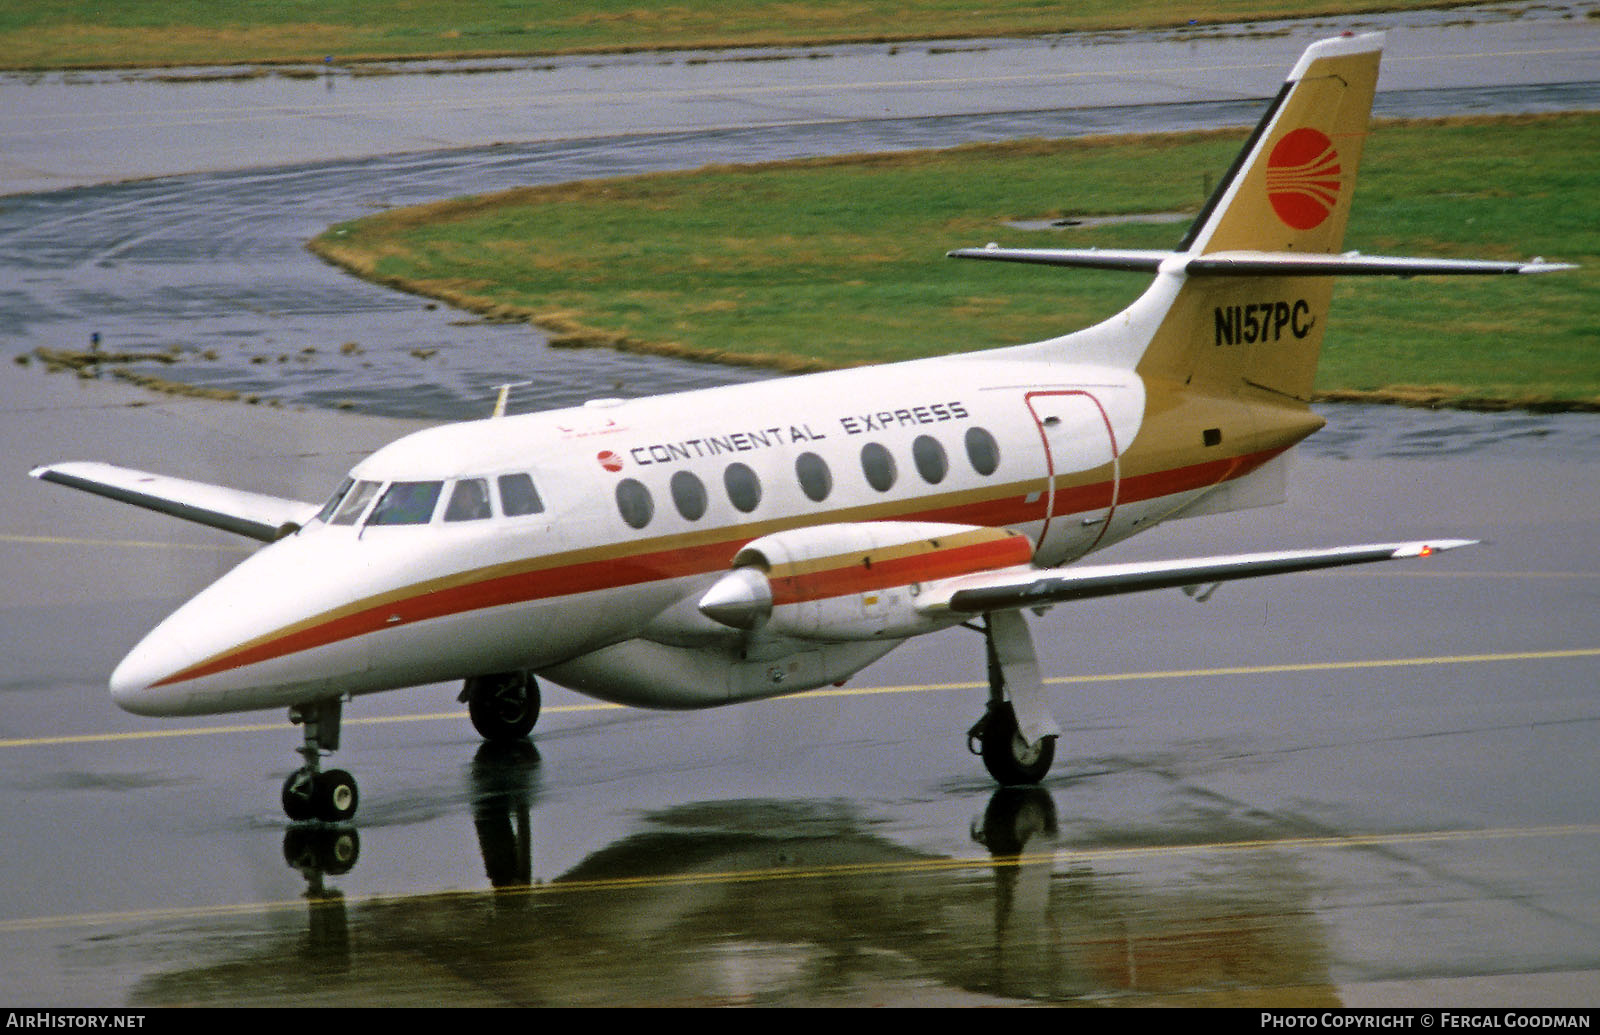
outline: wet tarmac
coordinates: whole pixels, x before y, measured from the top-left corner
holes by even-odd
[[[14,1005],[454,1004],[537,1005],[880,1004],[1589,1005],[1600,1001],[1600,899],[1593,887],[1600,789],[1600,416],[1478,415],[1336,406],[1296,469],[1287,506],[1164,526],[1105,555],[1108,560],[1448,534],[1485,540],[1424,565],[1287,577],[1226,586],[1203,605],[1171,592],[1056,609],[1033,623],[1064,734],[1055,771],[1037,794],[996,793],[962,736],[983,705],[980,640],[960,629],[902,647],[839,691],[687,715],[609,708],[554,688],[530,751],[483,752],[449,686],[381,694],[350,706],[339,762],[362,781],[356,826],[328,833],[286,824],[276,799],[299,736],[277,713],[163,724],[119,713],[104,692],[110,666],[157,618],[243,555],[233,539],[23,479],[33,461],[92,457],[311,499],[322,497],[352,460],[415,422],[157,396],[6,363],[0,370],[0,450],[14,459],[10,491],[0,496],[0,828],[7,846],[0,902],[0,998]],[[33,215],[0,231],[5,257],[4,341],[83,340],[104,311],[161,345],[185,327],[232,356],[280,351],[290,359],[215,368],[296,403],[396,399],[395,412],[470,412],[495,378],[527,378],[527,329],[452,325],[456,318],[321,270],[296,242],[387,189],[410,198],[521,173],[486,151],[196,177],[7,200]],[[547,145],[562,179],[602,167],[647,167],[723,141],[775,147],[767,129]],[[679,365],[596,354],[628,391],[663,390],[703,376]],[[424,333],[473,342],[473,359],[404,363],[401,345]],[[541,373],[540,405],[591,388],[605,373]],[[328,357],[346,339],[397,353],[369,369]]]
[[[1426,565],[1237,583],[1201,605],[1174,591],[1055,611],[1032,622],[1064,731],[1054,772],[1037,793],[998,793],[962,739],[983,704],[980,640],[961,629],[905,646],[838,691],[702,713],[654,713],[607,707],[551,687],[534,745],[519,752],[484,751],[446,685],[380,695],[351,704],[338,762],[360,779],[364,803],[354,827],[321,831],[284,822],[276,798],[299,736],[276,712],[163,724],[118,713],[105,694],[105,671],[162,611],[241,555],[227,538],[25,483],[7,505],[0,747],[7,877],[0,895],[0,998],[26,1005],[428,1004],[583,1005],[1074,1003],[1592,1005],[1600,994],[1600,901],[1593,884],[1600,760],[1600,552],[1594,448],[1576,457],[1509,446],[1497,460],[1464,449],[1423,459],[1310,457],[1299,463],[1287,507],[1167,525],[1117,551],[1126,558],[1448,533],[1486,541]],[[146,402],[117,387],[46,378],[71,398],[7,397],[0,428],[25,420],[126,463],[165,453],[182,474],[251,476],[279,491],[301,491],[404,424],[186,400]],[[1352,450],[1367,414],[1333,426]]]

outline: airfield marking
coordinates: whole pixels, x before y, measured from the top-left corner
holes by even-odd
[[[394,903],[451,902],[491,896],[500,901],[509,895],[546,896],[578,892],[602,892],[668,887],[682,887],[1026,867],[1068,862],[1123,862],[1220,852],[1317,851],[1517,839],[1600,836],[1600,824],[1569,824],[1533,827],[1265,838],[1172,845],[1058,849],[999,856],[984,855],[707,872],[693,872],[563,881],[490,889],[457,889],[407,894],[342,895],[332,902],[348,907]],[[113,924],[212,919],[319,907],[319,899],[301,897],[266,901],[57,915],[0,920],[0,934]]]
[[[1600,657],[1600,647],[1559,650],[1493,653],[1430,657],[1319,662],[1047,677],[1044,682],[1051,685],[1067,685],[1144,680],[1161,680],[1442,665],[1495,663]],[[176,729],[0,739],[0,748],[131,741],[164,738],[260,732],[282,732],[286,723],[274,722]],[[789,695],[776,700],[967,690],[984,687],[983,681],[968,681],[891,686],[821,689]],[[431,721],[458,721],[467,713],[463,710],[343,719],[344,726],[370,726]],[[621,710],[626,706],[603,702],[545,706],[541,715]]]
[[[134,548],[251,553],[260,547],[236,545],[232,543],[212,544],[105,539],[13,534],[0,533],[0,542],[31,544],[85,546],[102,546],[120,548]]]
[[[1281,67],[1274,60],[1231,64],[1104,68],[1082,71],[1063,71],[855,82],[832,81],[771,85],[729,85],[719,88],[684,88],[643,91],[652,99],[683,100],[696,97],[765,96],[786,92],[801,96],[825,93],[856,93],[887,90],[1072,81],[1098,77],[1117,78],[1136,73],[1148,76],[1183,74],[1252,71]],[[442,109],[483,109],[513,105],[523,109],[529,104],[525,89],[479,94],[471,98],[449,98],[397,105],[377,103],[289,104],[275,105],[264,111],[246,112],[225,108],[182,110],[145,109],[144,113],[162,116],[165,120],[138,123],[143,128],[163,128],[234,122],[252,122],[309,112],[320,118],[377,112],[400,113]],[[1391,63],[1494,58],[1525,58],[1593,53],[1597,48],[1591,45],[1522,50],[1484,51],[1387,58]],[[1,132],[0,137],[52,135],[124,127],[126,122],[108,121],[72,124],[74,113],[51,112],[46,115],[23,115],[24,119],[48,120],[54,126]],[[548,94],[565,102],[607,103],[639,97],[642,91],[556,90]],[[113,117],[101,112],[83,112],[76,117],[107,120]]]

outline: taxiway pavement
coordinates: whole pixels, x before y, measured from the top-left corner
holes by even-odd
[[[1600,488],[1600,418],[1450,420],[1396,443],[1370,411],[1334,410],[1327,436],[1343,445],[1300,462],[1287,506],[1167,525],[1106,555],[1106,560],[1438,535],[1481,538],[1485,545],[1416,564],[1227,585],[1203,605],[1172,591],[1053,611],[1033,623],[1064,734],[1053,774],[1037,794],[998,793],[961,741],[983,704],[978,638],[960,629],[905,646],[838,691],[690,715],[615,710],[554,689],[530,751],[482,752],[448,686],[362,698],[349,708],[340,763],[359,777],[365,801],[354,829],[321,836],[285,824],[275,799],[299,736],[276,712],[167,724],[118,713],[103,686],[114,660],[166,611],[243,555],[230,538],[24,479],[34,462],[90,457],[311,499],[325,495],[357,456],[416,425],[402,421],[161,397],[6,364],[0,372],[0,453],[11,458],[11,484],[0,497],[0,837],[0,1000],[27,1006],[201,1004],[761,1004],[1118,1003],[1580,1006],[1600,1001],[1600,908],[1591,865],[1600,835]]]

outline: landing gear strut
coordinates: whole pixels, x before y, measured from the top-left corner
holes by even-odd
[[[537,682],[529,672],[517,671],[472,677],[466,680],[458,700],[467,703],[472,724],[484,739],[493,743],[505,743],[525,739],[534,727],[540,712],[541,698]]]
[[[354,779],[348,772],[337,769],[321,771],[320,756],[338,749],[342,701],[338,697],[290,707],[289,720],[304,727],[304,745],[298,751],[306,762],[285,780],[282,791],[282,803],[288,818],[297,821],[315,819],[330,823],[347,822],[355,814],[358,803],[358,792]]]
[[[985,639],[989,687],[989,698],[985,713],[968,732],[969,751],[982,757],[987,771],[1003,786],[1038,784],[1048,772],[1053,761],[1055,742],[1059,730],[1045,705],[1035,656],[1025,620],[1016,611],[985,615],[982,629]]]

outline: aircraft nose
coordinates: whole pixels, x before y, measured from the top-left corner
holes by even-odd
[[[116,668],[110,678],[110,696],[118,706],[131,713],[149,715],[165,714],[171,705],[156,683],[185,667],[188,653],[172,634],[168,623],[163,623],[135,646]]]

